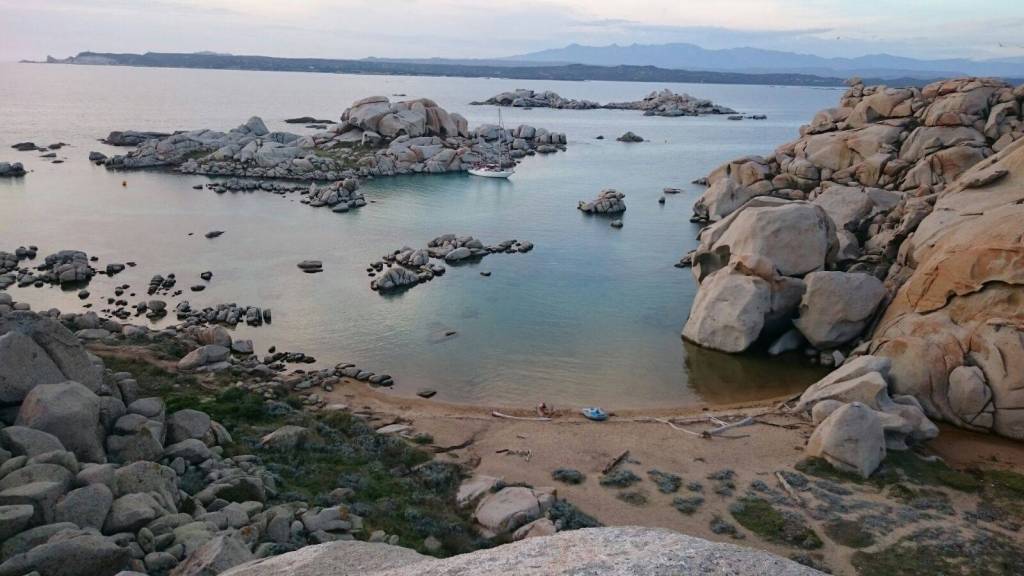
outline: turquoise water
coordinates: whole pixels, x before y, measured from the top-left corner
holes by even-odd
[[[793,363],[731,357],[689,347],[678,337],[696,289],[690,273],[672,265],[694,245],[698,228],[687,220],[700,189],[688,183],[723,161],[746,154],[767,153],[797,134],[798,125],[839,98],[836,90],[789,87],[556,82],[2,64],[0,74],[15,81],[0,84],[0,160],[22,161],[32,172],[22,180],[0,181],[0,250],[36,243],[42,255],[65,248],[82,249],[106,262],[138,261],[139,266],[111,279],[99,275],[89,287],[98,308],[116,284],[131,283],[141,298],[150,275],[174,272],[193,307],[232,302],[273,308],[273,325],[237,330],[263,350],[270,346],[312,354],[325,364],[346,361],[396,377],[394,393],[407,396],[428,385],[445,401],[492,404],[603,405],[610,408],[668,406],[749,400],[787,393],[811,382],[817,373]],[[95,141],[115,129],[160,130],[233,127],[259,114],[271,129],[302,131],[282,119],[302,115],[336,118],[351,101],[371,94],[429,97],[475,124],[495,121],[495,109],[466,104],[515,87],[554,90],[567,97],[607,101],[631,100],[667,86],[747,112],[768,114],[768,121],[729,121],[723,117],[656,118],[629,111],[505,110],[505,124],[527,123],[568,134],[568,152],[526,159],[509,182],[458,175],[405,176],[365,182],[362,190],[371,204],[355,213],[339,214],[298,204],[296,197],[260,193],[218,194],[190,188],[208,179],[155,172],[111,173],[87,162],[88,151],[124,152]],[[403,244],[417,247],[446,232],[473,235],[489,243],[514,238],[536,243],[531,254],[493,255],[394,297],[371,292],[365,266]],[[581,214],[574,206],[609,186],[627,193],[623,229],[611,229],[607,219]],[[74,292],[28,288],[11,291],[37,308],[75,309],[81,305]],[[23,140],[70,143],[57,154],[67,162],[57,165],[8,146]],[[294,265],[302,259],[321,259],[324,273],[304,275]],[[205,292],[187,292],[204,269],[215,273]],[[629,129],[650,140],[640,144],[620,144],[614,138]],[[661,206],[657,201],[667,186],[684,189]],[[202,238],[212,228],[227,231],[216,240]]]

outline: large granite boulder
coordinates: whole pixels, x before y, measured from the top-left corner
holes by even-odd
[[[31,346],[23,337],[13,337],[0,343],[0,404],[15,404],[20,402],[32,387],[39,384],[51,384],[70,380],[78,382],[94,392],[102,390],[102,370],[94,364],[78,338],[60,323],[50,318],[28,311],[14,311],[0,317],[0,338],[11,332],[29,337],[36,346]],[[56,367],[62,377],[57,377]]]
[[[204,544],[186,558],[184,562],[178,565],[170,572],[170,576],[217,576],[236,566],[246,563],[253,559],[253,555],[246,544],[236,537],[229,535],[219,535]]]
[[[760,277],[743,274],[731,266],[712,273],[701,284],[682,333],[683,337],[702,346],[726,352],[735,353],[745,351],[760,337],[770,305],[771,295],[770,284]]]
[[[758,199],[749,201],[742,209],[719,222],[702,230],[699,236],[700,243],[693,257],[693,271],[698,281],[727,263],[729,254],[753,255],[769,259],[782,276],[799,276],[822,269],[834,261],[838,245],[834,224],[821,207],[805,202],[780,200],[772,198]]]
[[[850,273],[835,271],[816,271],[805,276],[806,289],[799,307],[799,317],[792,322],[808,341],[818,349],[831,349],[847,343],[861,334],[885,295],[885,290],[881,281],[874,277],[863,273]]]
[[[33,573],[42,576],[113,576],[128,567],[130,559],[129,549],[118,545],[112,540],[95,534],[73,531],[67,531],[53,537],[46,542],[32,548],[26,552],[7,559],[0,567],[0,575],[9,576]]]
[[[239,566],[227,572],[222,576],[265,576],[288,573],[297,576],[420,576],[510,574],[521,576],[560,576],[594,574],[605,576],[631,576],[639,574],[729,574],[735,576],[802,576],[821,575],[818,571],[767,552],[729,544],[712,542],[665,529],[628,527],[592,528],[561,532],[552,536],[531,538],[489,549],[439,560],[420,556],[406,549],[362,542],[334,542]]]
[[[104,448],[105,430],[100,420],[100,406],[99,397],[87,388],[76,382],[63,382],[65,383],[40,385],[32,389],[25,398],[18,412],[17,424],[46,432],[59,439],[65,448],[74,453],[79,460],[85,462],[105,462],[106,458]]]
[[[806,451],[810,456],[823,458],[838,469],[855,473],[867,479],[877,468],[886,455],[886,446],[882,423],[876,412],[858,402],[842,405],[830,415],[815,429],[808,443]]]

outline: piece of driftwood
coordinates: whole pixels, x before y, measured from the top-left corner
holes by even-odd
[[[754,423],[753,417],[748,416],[738,421],[730,423],[727,423],[711,416],[713,422],[719,423],[719,427],[702,432],[701,435],[707,437],[720,435],[722,433],[731,429],[749,425]]]
[[[780,472],[776,472],[775,474],[780,484],[790,497],[792,499],[803,508],[805,505],[803,499],[799,495],[792,487]]]
[[[501,412],[496,411],[492,411],[491,415],[495,417],[513,420],[528,421],[551,421],[552,419],[548,417],[524,417],[516,416],[505,414]]]
[[[474,443],[478,433],[474,433],[470,438],[458,444],[447,446],[436,446],[432,449],[434,453],[439,454],[446,453],[466,448]]]
[[[750,425],[755,422],[752,417],[747,416],[737,421],[730,423],[713,416],[710,416],[706,418],[718,426],[712,429],[699,432],[686,429],[678,426],[670,420],[658,418],[652,420],[667,424],[672,428],[692,435],[707,438],[716,436],[733,439],[740,438],[733,436],[722,436],[723,433],[734,428]],[[693,423],[701,422],[699,420]]]
[[[602,474],[606,474],[608,473],[622,462],[629,454],[629,450],[625,450],[617,456],[608,463],[602,470]]]

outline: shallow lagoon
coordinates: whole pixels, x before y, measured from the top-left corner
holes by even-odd
[[[139,266],[110,279],[100,275],[88,286],[97,309],[116,284],[130,283],[141,299],[150,275],[174,272],[194,308],[229,301],[273,308],[273,325],[236,330],[264,350],[270,346],[312,354],[325,363],[347,361],[396,377],[395,393],[410,395],[425,385],[439,390],[438,400],[492,404],[602,405],[618,408],[752,400],[787,393],[811,382],[818,373],[796,363],[726,356],[689,347],[678,337],[695,291],[691,275],[672,265],[695,244],[696,226],[687,221],[700,189],[688,183],[723,161],[746,154],[769,152],[779,143],[795,137],[800,123],[836,101],[838,91],[796,87],[549,82],[453,78],[400,77],[2,64],[0,74],[16,80],[0,86],[0,159],[22,161],[32,173],[20,180],[0,181],[0,250],[36,243],[42,255],[65,248],[82,249],[106,262],[138,261]],[[768,114],[768,121],[728,121],[725,117],[656,118],[629,111],[506,110],[506,125],[526,123],[568,133],[568,152],[526,159],[510,182],[455,175],[394,177],[365,182],[362,189],[371,205],[350,214],[302,206],[296,197],[260,193],[217,194],[191,187],[208,179],[155,172],[112,173],[86,162],[88,151],[124,152],[95,141],[112,130],[228,129],[260,114],[272,130],[306,130],[282,123],[284,118],[305,115],[334,118],[352,101],[371,94],[429,97],[475,124],[495,121],[495,109],[466,104],[515,87],[554,90],[567,97],[607,101],[630,100],[667,86],[747,112]],[[370,291],[366,265],[402,245],[419,246],[445,232],[474,235],[489,243],[516,237],[536,244],[530,254],[492,255],[478,263],[450,268],[446,275],[399,295],[384,297]],[[608,186],[626,192],[625,227],[613,230],[606,218],[583,215],[574,206]],[[29,288],[12,291],[38,308],[77,309],[81,304],[74,292]],[[67,162],[58,165],[8,146],[23,140],[70,143],[57,154]],[[302,259],[323,259],[325,272],[306,276],[294,266]],[[187,292],[204,269],[215,275],[205,292]],[[620,144],[614,138],[629,129],[649,140],[640,144]],[[685,190],[657,204],[665,186]],[[216,228],[227,233],[209,241],[202,233]]]

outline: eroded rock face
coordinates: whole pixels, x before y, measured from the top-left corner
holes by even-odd
[[[834,222],[840,242],[837,260],[842,270],[865,271],[883,279],[896,257],[900,245],[931,210],[937,193],[941,193],[970,168],[1024,136],[1024,124],[1021,117],[1022,91],[995,79],[965,78],[934,83],[923,88],[894,89],[883,86],[865,86],[857,80],[843,96],[838,107],[821,111],[801,131],[801,138],[778,147],[772,156],[746,156],[721,165],[705,178],[709,187],[694,206],[694,219],[711,222],[720,221],[754,199],[768,197],[811,201],[825,208]]]
[[[886,283],[897,291],[874,332],[868,351],[891,359],[893,392],[915,396],[930,416],[968,428],[992,431],[1011,438],[1024,439],[1024,305],[1024,247],[1020,240],[1024,204],[1024,145],[1017,141],[993,157],[977,164],[937,199],[934,210],[921,221],[914,235],[902,245],[899,258]],[[1003,174],[993,180],[991,174]]]
[[[704,305],[717,299],[704,293],[706,281],[741,255],[768,258],[783,276],[801,276],[807,287],[799,315],[792,322],[811,347],[826,351],[838,347],[843,354],[864,353],[890,358],[891,366],[884,378],[895,403],[913,410],[913,397],[928,417],[1024,440],[1024,293],[1024,249],[1020,240],[1024,201],[1024,152],[1021,107],[1024,91],[994,80],[967,78],[934,83],[920,90],[851,85],[838,107],[818,113],[796,141],[778,148],[773,157],[745,157],[721,166],[708,176],[709,190],[695,208],[698,218],[715,222],[701,232],[701,244],[692,256],[693,272],[701,284],[696,301]],[[774,237],[774,233],[792,234],[796,223],[782,226],[762,216],[803,199],[823,212],[836,237],[825,258],[799,241],[808,234]],[[799,340],[791,336],[784,349],[800,347]],[[711,337],[696,343],[715,347]],[[806,225],[815,218],[793,218]],[[903,419],[916,420],[917,414],[906,413]],[[873,277],[884,281],[882,292]],[[702,318],[696,307],[690,317]],[[734,318],[737,331],[745,326]],[[854,349],[861,339],[871,340]]]

